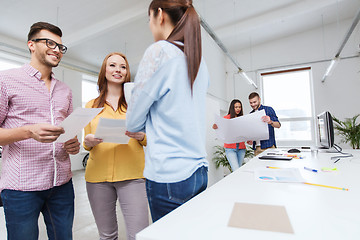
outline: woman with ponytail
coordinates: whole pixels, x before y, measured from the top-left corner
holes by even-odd
[[[128,136],[132,137],[132,132],[146,131],[148,142],[145,157],[144,177],[146,178],[146,187],[152,218],[154,222],[207,188],[207,173],[208,165],[205,148],[206,122],[206,95],[209,82],[209,74],[201,52],[201,34],[199,17],[194,8],[191,0],[153,0],[149,7],[149,26],[155,41],[146,51],[140,63],[135,79],[135,83],[127,114],[127,124]]]

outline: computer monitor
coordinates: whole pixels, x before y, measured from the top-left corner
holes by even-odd
[[[317,116],[317,122],[319,133],[319,140],[321,147],[329,149],[333,147],[334,145],[334,137],[333,120],[331,114],[327,111],[326,111],[318,115]]]

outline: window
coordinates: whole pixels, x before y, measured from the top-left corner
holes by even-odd
[[[85,107],[86,103],[95,98],[98,97],[97,82],[97,81],[96,77],[84,74],[83,73],[82,88],[82,107]]]
[[[311,89],[311,70],[310,66],[305,68],[293,69],[289,70],[263,73],[261,74],[262,78],[263,94],[263,101],[264,105],[273,107],[281,123],[281,129],[275,129],[276,139],[279,146],[294,146],[313,145],[315,142],[314,138],[315,134],[314,127],[314,118]]]
[[[7,60],[1,59],[0,60],[0,71],[9,69],[13,68],[17,68],[21,66],[23,64],[11,62]]]
[[[93,76],[85,74],[83,74],[82,79],[82,107],[85,107],[86,103],[95,98],[98,97],[97,78]],[[84,130],[82,130],[82,138],[80,139],[84,140]]]

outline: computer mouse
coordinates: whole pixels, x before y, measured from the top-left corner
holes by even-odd
[[[289,148],[288,153],[300,153],[301,151],[295,148],[291,149],[290,150]]]

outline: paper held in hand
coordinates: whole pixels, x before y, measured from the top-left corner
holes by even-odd
[[[128,82],[124,84],[124,91],[125,99],[128,105],[130,103],[131,95],[132,95],[132,91],[134,87],[134,83],[132,82]]]
[[[250,114],[230,119],[226,119],[219,116],[215,114],[215,124],[217,124],[218,128],[216,132],[218,139],[228,144],[242,142],[250,140],[265,140],[269,139],[269,135],[268,124],[262,121],[262,117],[266,115],[265,110],[261,110]]]
[[[124,119],[114,119],[100,118],[97,127],[96,131],[94,136],[103,140],[103,142],[117,143],[120,144],[126,144],[128,143],[130,138],[129,137],[125,135],[126,129],[126,120]]]
[[[60,135],[56,142],[65,142],[73,138],[78,134],[81,133],[82,129],[98,114],[100,113],[103,108],[84,108],[78,107],[59,125],[64,128],[65,132],[64,134]]]

